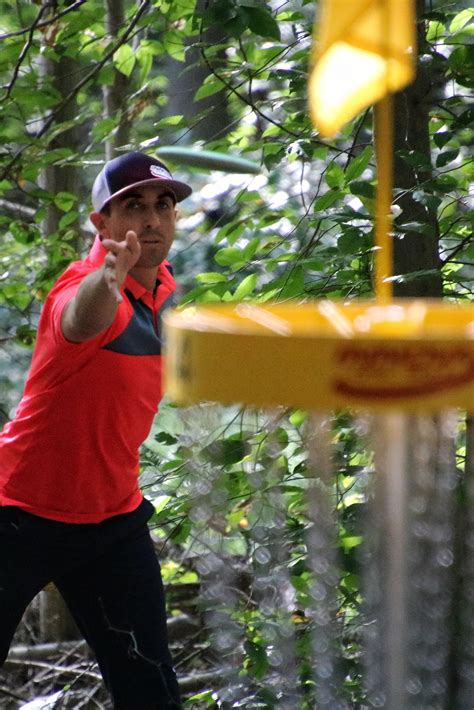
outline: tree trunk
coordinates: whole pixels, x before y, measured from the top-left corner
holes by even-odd
[[[116,155],[117,149],[121,146],[128,144],[130,132],[130,123],[127,112],[127,99],[130,82],[129,78],[114,68],[114,76],[113,85],[103,85],[104,117],[114,119],[118,116],[119,118],[116,129],[112,137],[105,143],[105,160],[110,160]],[[125,21],[124,0],[105,0],[106,11],[106,28],[108,36],[115,40]]]
[[[68,192],[78,196],[81,194],[81,178],[82,172],[77,165],[50,165],[44,170],[40,180],[41,186],[49,193],[53,195],[59,192]],[[44,55],[40,55],[41,72],[44,77],[52,77],[53,86],[63,98],[70,92],[72,78],[77,74],[77,62],[68,57],[63,56],[56,62]],[[50,149],[69,148],[74,152],[79,152],[79,130],[75,127],[71,127],[56,135],[50,142]],[[64,213],[55,204],[49,204],[42,224],[43,234],[47,237],[59,230],[59,222]],[[59,111],[56,120],[57,125],[63,122],[73,121],[78,112],[76,100],[72,100]],[[74,246],[78,252],[80,247],[79,238],[79,226],[77,222],[68,226],[77,230],[77,238]]]
[[[54,585],[50,585],[39,596],[39,618],[40,636],[42,641],[58,641],[67,638],[73,638],[78,634],[68,610]],[[81,172],[78,167],[66,165],[51,165],[44,170],[40,180],[41,185],[51,196],[60,192],[67,192],[77,195],[81,194]],[[77,62],[64,55],[56,62],[42,53],[39,58],[42,76],[51,78],[54,87],[63,98],[70,92],[72,78],[77,74]],[[75,152],[79,152],[79,138],[77,128],[73,127],[65,130],[54,137],[50,144],[51,149],[68,147]],[[64,213],[52,202],[47,208],[42,224],[43,235],[47,238],[58,231],[60,220]],[[77,114],[78,108],[75,100],[72,100],[58,112],[56,123],[72,121]],[[80,248],[79,237],[79,226],[76,222],[77,239],[74,245],[77,252]],[[52,32],[50,41],[46,35],[43,40],[46,45],[54,40],[54,32]]]
[[[402,210],[394,225],[394,274],[403,276],[401,281],[395,283],[394,292],[397,297],[442,297],[442,281],[438,248],[439,236],[436,209],[423,200],[424,183],[432,178],[429,126],[430,90],[432,82],[429,68],[420,61],[415,82],[395,97],[394,160],[394,185],[397,195],[395,202]],[[426,42],[423,22],[418,21],[418,53],[423,55]],[[422,16],[425,0],[417,0],[418,18]]]
[[[49,584],[45,589],[40,592],[39,599],[39,623],[40,639],[42,643],[51,642],[58,642],[80,638],[80,633],[62,597],[54,584]]]
[[[229,131],[231,121],[228,110],[226,91],[222,90],[213,95],[195,102],[194,95],[211,71],[203,58],[200,46],[192,46],[187,50],[184,64],[170,58],[166,59],[166,73],[169,77],[168,102],[164,110],[164,115],[183,115],[191,124],[190,135],[193,140],[211,141],[223,136]],[[216,26],[204,31],[200,39],[200,44],[204,47],[220,44],[223,39],[222,27]],[[204,4],[202,0],[198,0],[197,11],[202,12]]]

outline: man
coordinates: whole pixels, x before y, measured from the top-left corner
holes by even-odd
[[[28,603],[48,582],[53,581],[65,599],[78,626],[95,653],[103,677],[118,710],[165,710],[179,707],[179,693],[167,643],[165,607],[160,570],[146,524],[154,509],[138,489],[139,447],[148,434],[161,397],[161,351],[159,313],[176,286],[166,258],[174,237],[176,215],[175,204],[191,194],[191,187],[173,179],[166,167],[153,157],[132,152],[109,161],[97,177],[92,190],[93,213],[89,216],[98,233],[87,259],[72,264],[55,284],[45,303],[39,323],[37,343],[25,389],[15,417],[0,435],[0,665],[6,658],[14,631]]]

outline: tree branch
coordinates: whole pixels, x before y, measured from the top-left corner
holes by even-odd
[[[129,38],[142,15],[148,10],[151,0],[142,0],[138,9],[129,26],[122,36],[95,66],[71,91],[54,109],[45,121],[42,127],[37,133],[35,137],[37,139],[42,137],[47,132],[57,116],[64,108],[78,93],[102,68],[112,57],[119,47],[123,45]],[[5,179],[13,166],[21,156],[28,146],[27,144],[20,147],[0,175],[0,180]]]
[[[454,259],[458,253],[462,252],[466,246],[472,243],[472,236],[473,235],[469,234],[454,248],[451,251],[445,258],[441,260],[442,265],[445,265]],[[455,221],[460,221],[461,217],[459,219]]]
[[[248,98],[242,94],[219,74],[213,66],[207,56],[205,51],[204,44],[201,47],[201,55],[211,74],[219,80],[227,90],[230,93],[234,94],[241,101],[252,108],[253,111],[259,116],[273,125],[277,126],[282,131],[294,138],[301,138],[302,136],[288,129],[284,126],[265,114]],[[201,23],[200,36],[202,39],[203,33],[202,20]],[[239,86],[245,83],[246,79],[239,83]],[[319,144],[322,142],[315,139],[315,143]],[[247,80],[251,82],[251,78]]]
[[[4,199],[0,199],[0,209],[5,211],[26,221],[32,221],[36,213],[36,210],[30,207],[16,203],[14,203]]]
[[[10,96],[19,74],[23,62],[33,42],[34,33],[43,14],[50,9],[50,5],[46,4],[41,7],[35,20],[30,27],[28,32],[28,36],[13,71],[13,75],[10,82],[5,88],[5,95],[0,100],[2,102],[7,100]]]
[[[36,29],[41,29],[55,23],[55,22],[71,12],[77,10],[82,5],[88,1],[86,0],[77,0],[73,4],[63,10],[49,20],[38,22],[38,17],[35,21],[32,26],[18,30],[13,32],[0,35],[0,42],[18,36],[29,33],[32,27]]]
[[[50,127],[58,113],[75,97],[82,87],[88,83],[113,56],[120,46],[124,44],[130,36],[139,20],[146,11],[150,4],[150,0],[142,0],[140,5],[128,28],[123,35],[105,55],[101,61],[97,63],[95,67],[80,81],[54,110],[45,122],[43,126],[37,134],[35,138],[41,138]]]

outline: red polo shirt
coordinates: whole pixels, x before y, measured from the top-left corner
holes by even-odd
[[[129,275],[122,288],[123,301],[119,304],[113,325],[93,339],[82,343],[71,343],[65,339],[60,326],[63,307],[74,297],[83,278],[102,264],[106,252],[97,237],[90,254],[84,261],[74,262],[58,280],[45,302],[39,323],[37,342],[23,396],[14,419],[6,425],[0,436],[0,504],[17,506],[36,515],[65,522],[94,523],[135,509],[142,499],[137,480],[139,468],[139,447],[148,435],[162,395],[162,368],[159,312],[176,287],[168,262],[163,262],[157,270],[157,288],[154,296]]]

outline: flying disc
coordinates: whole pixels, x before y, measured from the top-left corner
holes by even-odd
[[[158,157],[178,164],[207,169],[224,171],[230,173],[241,173],[260,174],[262,170],[260,165],[250,160],[220,152],[199,149],[199,148],[175,146],[163,146],[156,149],[156,153]]]

